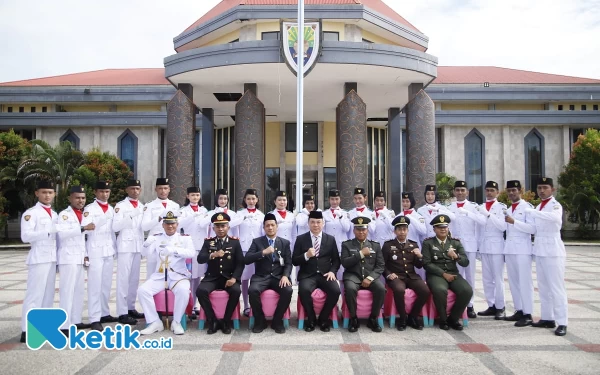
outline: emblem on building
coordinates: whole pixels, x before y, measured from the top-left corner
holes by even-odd
[[[297,75],[298,71],[298,57],[303,55],[304,61],[304,75],[306,76],[314,66],[320,54],[321,44],[321,27],[320,22],[304,22],[304,46],[298,46],[299,33],[298,22],[282,22],[282,53],[289,68]]]

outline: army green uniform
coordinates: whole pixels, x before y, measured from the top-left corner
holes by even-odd
[[[448,237],[442,245],[437,237],[432,237],[424,240],[422,248],[423,260],[423,264],[427,274],[427,283],[431,291],[434,303],[438,312],[441,323],[449,319],[455,322],[459,320],[467,306],[474,291],[468,283],[459,273],[457,264],[466,268],[469,264],[469,260],[462,245],[459,240]],[[456,301],[448,317],[446,310],[448,289],[452,290],[456,295]],[[448,251],[452,246],[459,258],[455,260],[451,259],[448,255]],[[454,281],[448,282],[442,275],[445,273],[458,276]]]

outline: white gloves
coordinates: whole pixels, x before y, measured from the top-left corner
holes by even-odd
[[[431,211],[433,212],[431,213],[435,213],[439,212],[439,208],[435,206],[427,205],[427,209]]]
[[[133,209],[130,213],[130,217],[133,218],[137,217],[143,214],[143,211],[139,209]]]
[[[462,215],[468,216],[469,211],[462,207],[461,207],[457,209],[457,212]]]
[[[58,231],[58,229],[55,223],[52,223],[50,229],[48,231],[49,234],[56,234]]]

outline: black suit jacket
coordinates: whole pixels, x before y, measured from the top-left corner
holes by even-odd
[[[322,232],[322,238],[318,257],[313,257],[306,260],[305,255],[309,248],[313,247],[311,235],[310,231],[297,237],[295,244],[292,258],[293,264],[300,267],[297,278],[301,280],[305,278],[320,274],[321,275],[331,272],[336,274],[340,266],[340,259],[338,250],[334,236]]]
[[[263,250],[269,247],[267,236],[262,236],[254,239],[244,259],[247,265],[255,263],[255,272],[254,276],[261,277],[274,277],[279,279],[283,276],[291,277],[292,265],[292,259],[290,247],[290,242],[284,238],[276,237],[274,243],[275,253],[264,256],[262,253]],[[284,267],[280,263],[280,258],[284,259]]]
[[[241,246],[237,238],[230,237],[226,237],[223,244],[219,245],[217,237],[205,239],[202,249],[196,258],[199,264],[208,264],[204,279],[206,281],[215,281],[222,277],[229,279],[233,277],[240,282],[244,267],[244,257]],[[221,250],[221,248],[225,253],[224,257],[209,259],[211,253]]]

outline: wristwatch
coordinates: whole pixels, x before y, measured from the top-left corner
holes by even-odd
[[[80,226],[81,233],[83,233],[85,230],[84,226]]]

